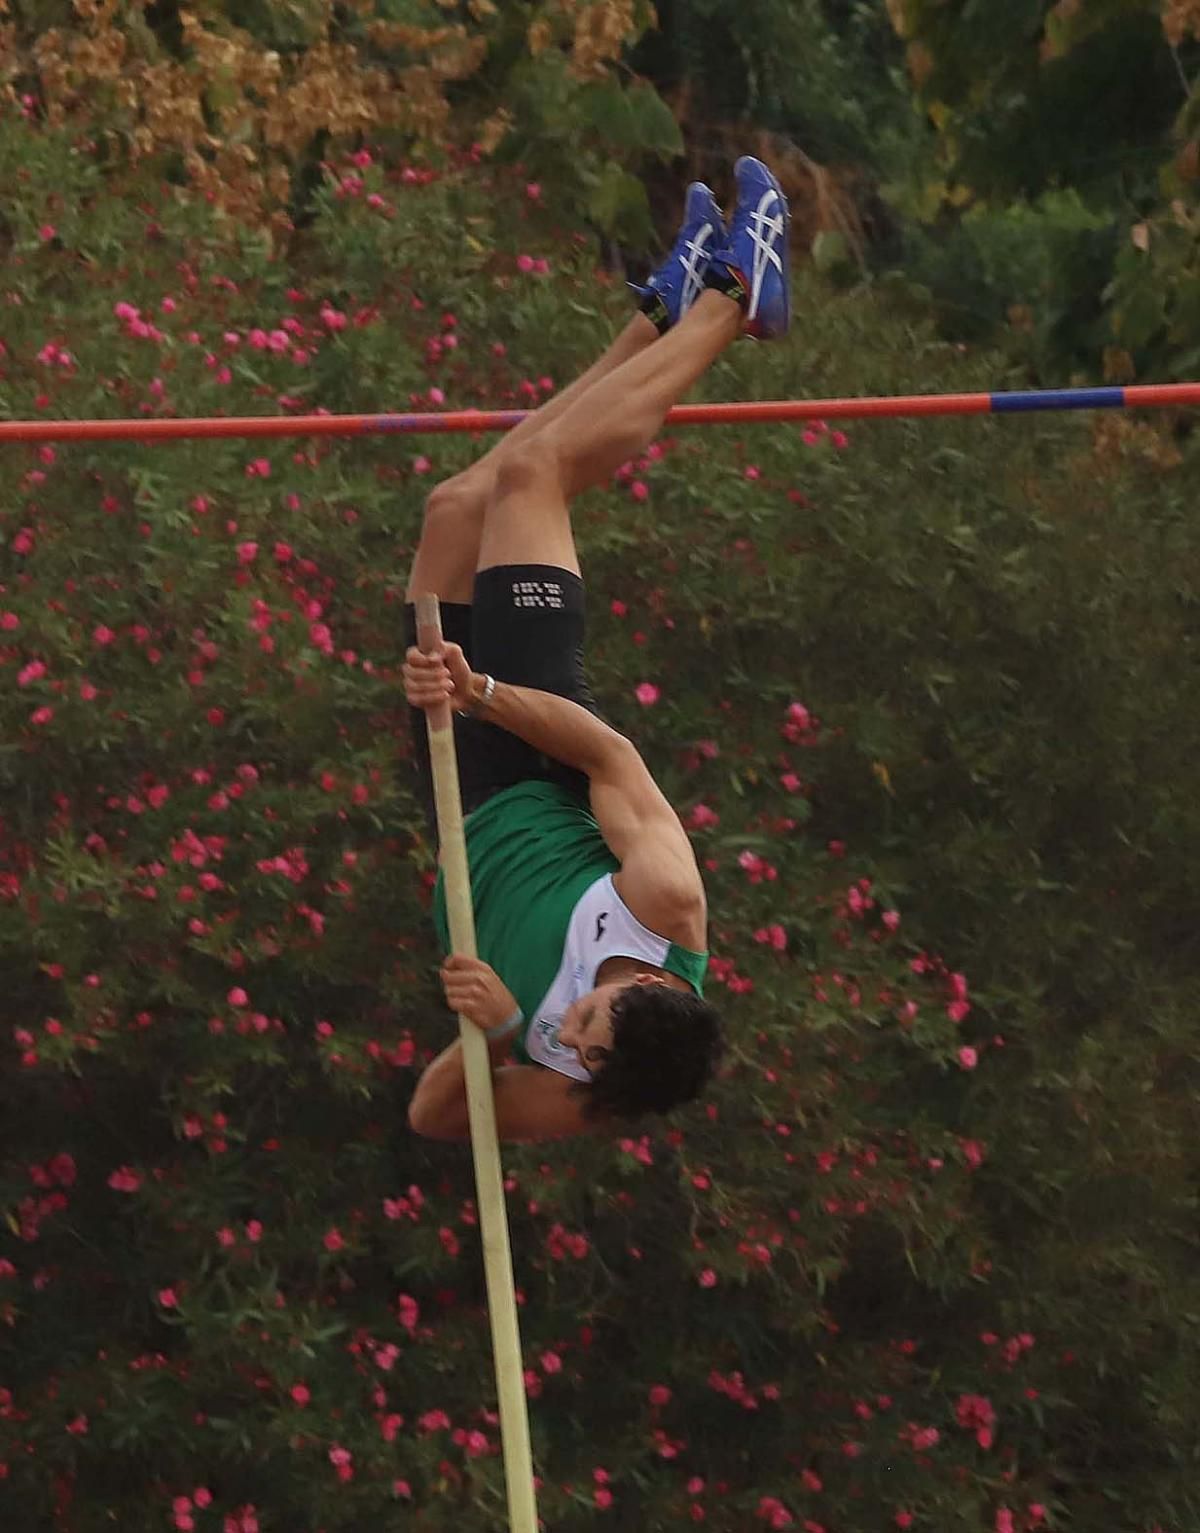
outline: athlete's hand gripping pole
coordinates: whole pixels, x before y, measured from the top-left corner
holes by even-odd
[[[537,1533],[530,1439],[509,1237],[487,1041],[481,1030],[460,1015],[459,1020],[497,1383],[511,1533]],[[451,708],[448,700],[425,709],[426,715],[452,953],[474,958],[478,957]],[[416,602],[418,648],[427,654],[443,641],[438,597],[421,595]]]

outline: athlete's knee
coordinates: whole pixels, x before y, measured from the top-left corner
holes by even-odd
[[[560,455],[558,445],[551,430],[546,430],[527,441],[513,444],[512,449],[504,454],[497,465],[495,492],[497,499],[513,496],[532,498],[542,491],[554,492],[559,487],[561,478]]]
[[[483,508],[478,493],[470,484],[465,474],[459,474],[436,485],[426,498],[424,510],[424,524],[426,530],[444,527],[448,524],[459,523],[474,516],[481,517]]]

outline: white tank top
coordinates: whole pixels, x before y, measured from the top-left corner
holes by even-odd
[[[604,962],[613,957],[633,958],[658,968],[666,968],[668,954],[679,949],[641,924],[621,899],[610,872],[591,885],[579,900],[571,914],[558,973],[520,1035],[522,1051],[531,1060],[584,1083],[592,1079],[575,1050],[559,1042],[559,1032],[570,1005],[596,988],[596,973]]]

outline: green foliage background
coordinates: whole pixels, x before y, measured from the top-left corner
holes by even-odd
[[[1187,424],[1068,418],[882,423],[847,430],[679,433],[576,511],[591,599],[591,670],[606,712],[637,740],[692,832],[708,875],[714,997],[735,1041],[732,1067],[709,1100],[618,1142],[510,1147],[505,1156],[541,1514],[548,1528],[796,1527],[1185,1532],[1196,1525],[1198,1317],[1194,871],[1200,849],[1195,672],[1200,555]],[[480,442],[366,437],[2,449],[0,962],[8,1008],[0,1165],[0,1510],[14,1529],[350,1530],[395,1519],[420,1530],[502,1528],[504,1492],[468,1150],[415,1140],[404,1113],[422,1063],[450,1038],[427,911],[434,863],[412,792],[401,682],[401,600],[428,487],[479,453]],[[488,158],[402,126],[294,147],[288,228],[215,210],[173,162],[126,153],[21,101],[23,75],[0,124],[6,270],[0,293],[0,414],[10,417],[365,411],[530,402],[587,364],[628,310],[579,229],[596,187],[553,159],[554,116],[524,108]],[[989,388],[1020,377],[1013,354],[955,344],[910,273],[837,288],[801,269],[789,342],[733,349],[696,397],[744,398]],[[527,62],[516,43],[449,87],[465,144]],[[563,112],[581,115],[604,83],[562,74]],[[624,158],[602,107],[593,174]]]

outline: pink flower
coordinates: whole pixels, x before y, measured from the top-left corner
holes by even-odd
[[[423,475],[429,473],[432,467],[431,461],[427,456],[421,455],[414,460],[413,467],[414,474]]]
[[[973,1047],[965,1046],[958,1050],[958,1057],[960,1064],[964,1070],[973,1070],[978,1062],[977,1052]]]
[[[750,882],[754,884],[762,882],[765,876],[767,881],[775,881],[778,875],[777,870],[763,858],[749,850],[744,850],[737,858],[738,865],[746,872]]]
[[[717,1276],[711,1268],[703,1270],[698,1277],[699,1286],[708,1289],[715,1287],[718,1281]]]
[[[489,1444],[486,1436],[482,1431],[472,1430],[463,1435],[463,1444],[468,1458],[480,1457],[488,1451]]]
[[[55,237],[57,231],[53,225],[45,224],[39,228],[39,237],[43,242],[47,242]]]
[[[788,793],[797,793],[803,786],[801,779],[795,773],[784,773],[779,780],[781,785]]]
[[[1006,1508],[999,1508],[996,1514],[995,1523],[995,1533],[1015,1533],[1015,1526],[1012,1512]]]
[[[234,987],[228,992],[227,1001],[231,1006],[240,1008],[245,1007],[248,1003],[248,996],[246,991],[240,987]]]
[[[841,430],[834,430],[830,436],[831,442],[835,449],[842,450],[848,446],[848,437]]]
[[[540,184],[536,182],[531,182],[526,185],[525,191],[527,198],[531,201],[537,201],[541,198],[542,189]]]
[[[115,639],[115,633],[105,625],[97,625],[93,632],[93,638],[98,645],[105,646],[110,645]]]
[[[630,493],[633,499],[639,502],[643,502],[649,497],[649,490],[647,485],[642,480],[635,480],[630,487]]]
[[[238,545],[237,551],[239,562],[244,565],[252,563],[257,556],[259,544],[252,541],[247,541]]]
[[[881,918],[884,925],[889,931],[894,932],[899,927],[901,919],[899,913],[893,910],[888,910],[883,912]]]
[[[611,611],[615,616],[622,617],[626,616],[628,609],[627,604],[615,598],[611,604]]]
[[[964,1139],[959,1142],[964,1158],[972,1169],[978,1169],[985,1157],[985,1147],[981,1142],[969,1139]]]
[[[761,476],[761,472],[760,468],[754,465],[748,465],[744,471],[744,478],[750,481],[757,481]]]
[[[970,1003],[961,1000],[952,1002],[946,1006],[946,1014],[953,1023],[960,1023],[971,1010]]]
[[[534,260],[529,254],[522,254],[517,257],[517,267],[520,272],[527,274],[534,270]]]
[[[160,1304],[165,1308],[173,1308],[178,1307],[178,1299],[175,1290],[169,1287],[160,1290],[158,1296]]]
[[[640,704],[647,707],[655,705],[659,700],[661,694],[659,688],[650,682],[643,682],[636,688],[635,695]]]

